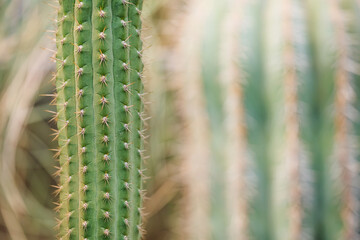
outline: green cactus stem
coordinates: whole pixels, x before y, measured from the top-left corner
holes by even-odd
[[[142,1],[134,0],[59,0],[58,29],[56,36],[58,50],[56,55],[57,65],[56,85],[57,93],[57,111],[56,116],[58,128],[57,135],[59,148],[56,154],[60,162],[60,182],[57,188],[60,198],[58,207],[59,215],[59,239],[140,239],[143,232],[141,224],[141,207],[143,170],[141,164],[143,153],[143,95],[141,49],[142,47],[140,38],[141,26],[140,18]]]

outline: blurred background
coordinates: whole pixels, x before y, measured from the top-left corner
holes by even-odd
[[[144,200],[146,240],[210,239],[305,240],[360,240],[359,182],[360,86],[360,1],[351,0],[145,0],[142,14],[143,22],[142,38],[144,43],[145,83],[149,104],[145,109],[151,117],[146,127],[149,134],[146,145],[149,158],[144,162],[148,178],[145,183],[148,198]],[[56,10],[58,2],[50,0],[0,0],[0,239],[26,240],[55,239],[56,214],[53,210],[57,200],[54,192],[56,165],[52,152],[57,146],[51,135],[56,127],[50,120],[55,107],[51,104],[54,87],[53,77],[55,65],[51,57],[55,50]]]

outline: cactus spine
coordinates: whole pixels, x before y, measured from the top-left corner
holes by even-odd
[[[58,13],[57,50],[56,100],[58,111],[56,115],[58,130],[56,134],[60,146],[56,154],[60,162],[60,183],[57,189],[60,199],[58,208],[59,214],[58,224],[60,229],[59,239],[140,239],[143,231],[141,225],[142,168],[141,162],[143,143],[143,96],[141,51],[142,46],[140,38],[141,24],[140,17],[142,0],[105,0],[61,0]]]

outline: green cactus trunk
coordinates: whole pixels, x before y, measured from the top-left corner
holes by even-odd
[[[60,182],[57,191],[60,197],[58,208],[59,214],[59,239],[140,239],[142,234],[141,219],[142,179],[143,172],[141,164],[142,151],[143,125],[143,96],[141,51],[142,46],[140,38],[141,24],[140,16],[142,0],[61,0],[58,13],[57,50],[56,101],[58,110],[55,117],[58,127],[56,134],[59,142],[59,148],[56,154],[60,162],[59,174]]]

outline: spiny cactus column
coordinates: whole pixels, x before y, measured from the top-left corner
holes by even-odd
[[[57,188],[60,198],[58,207],[59,215],[58,225],[60,229],[59,239],[140,239],[143,231],[141,226],[142,170],[141,162],[143,143],[143,95],[141,51],[142,46],[140,38],[141,24],[140,18],[142,1],[136,0],[61,0],[58,13],[57,50],[56,100],[58,112],[56,114],[58,129],[56,136],[59,142],[59,148],[56,154],[60,161],[60,183]]]

